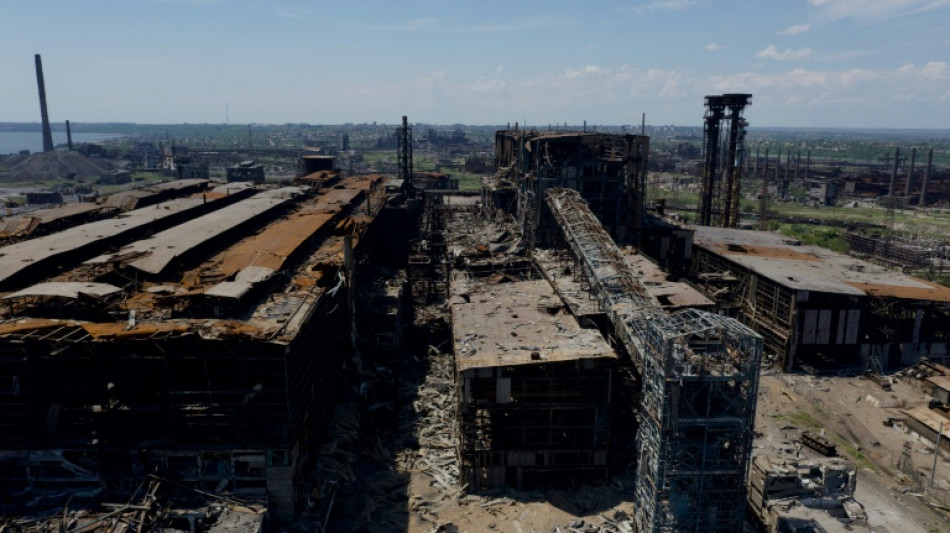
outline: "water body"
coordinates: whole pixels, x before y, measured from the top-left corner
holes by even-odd
[[[26,132],[12,131],[0,131],[0,155],[17,153],[23,150],[30,150],[30,152],[41,152],[43,148],[41,131]],[[73,133],[73,145],[81,143],[95,143],[123,136],[119,134],[105,133]],[[67,137],[65,132],[52,131],[54,145],[67,144]]]

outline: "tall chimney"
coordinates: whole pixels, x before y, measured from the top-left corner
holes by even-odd
[[[71,132],[70,121],[66,119],[65,124],[66,124],[67,142],[68,150],[71,151],[73,150],[73,146]]]
[[[35,61],[36,75],[41,109],[43,144],[43,151],[48,152],[53,151],[54,147],[48,115],[45,86],[41,58],[40,54],[35,54]]]
[[[926,170],[924,176],[920,194],[919,205],[922,206],[926,206],[927,200],[926,198],[927,194],[927,189],[931,171],[932,164],[933,148],[931,148],[928,153],[927,164]]]
[[[913,176],[915,163],[916,151],[916,147],[912,148],[910,164],[907,174],[904,196],[906,197],[910,197],[911,191],[913,184]]]
[[[890,180],[888,192],[888,197],[893,197],[896,184],[899,159],[900,151],[899,146],[895,149],[894,162]]]

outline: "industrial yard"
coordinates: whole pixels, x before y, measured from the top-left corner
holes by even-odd
[[[464,129],[417,131],[407,116],[361,148],[315,140],[303,146],[216,147],[136,140],[112,158],[107,145],[53,146],[40,57],[35,61],[42,113],[43,153],[10,155],[12,182],[49,179],[57,185],[8,193],[0,233],[0,524],[2,533],[257,532],[273,531],[550,532],[930,532],[950,530],[950,288],[941,284],[947,247],[932,234],[915,242],[894,229],[895,211],[931,210],[950,201],[950,174],[929,156],[923,174],[895,151],[890,175],[822,175],[807,158],[761,159],[748,144],[750,93],[707,95],[697,154],[664,160],[645,129],[527,128],[517,122],[493,130],[490,142],[468,140]],[[791,201],[795,189],[817,210],[838,205],[840,192],[885,214],[887,224],[842,222],[848,248],[835,251],[768,228],[770,219],[808,225],[769,206]],[[671,194],[681,185],[696,195],[695,206],[680,205]]]

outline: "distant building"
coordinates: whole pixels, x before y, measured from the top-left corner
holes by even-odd
[[[127,170],[122,171],[120,170],[113,170],[102,173],[96,183],[100,185],[114,185],[130,183],[131,181],[131,171]]]
[[[261,183],[265,182],[264,166],[254,161],[244,161],[235,166],[227,168],[227,182],[248,182]]]
[[[208,164],[203,162],[194,162],[190,161],[187,163],[179,163],[177,166],[177,171],[178,179],[210,179],[210,170]]]
[[[335,156],[319,155],[305,155],[300,158],[301,175],[304,176],[311,174],[315,172],[332,170],[334,168]]]
[[[64,202],[62,196],[59,192],[51,191],[39,191],[37,192],[29,192],[25,194],[27,204],[59,204]]]
[[[451,178],[449,174],[437,172],[431,172],[415,171],[413,174],[413,185],[420,189],[458,190],[458,180]]]

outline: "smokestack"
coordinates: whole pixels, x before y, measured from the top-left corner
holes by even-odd
[[[898,146],[895,150],[894,162],[891,176],[890,180],[888,196],[893,197],[896,184],[898,165],[899,161],[900,150]]]
[[[911,158],[910,165],[908,170],[904,196],[906,197],[910,197],[911,191],[913,184],[913,175],[915,163],[916,152],[916,148],[912,148]]]
[[[927,188],[930,176],[932,164],[933,148],[931,148],[928,153],[927,164],[923,180],[920,194],[919,205],[921,206],[925,206],[927,202],[926,198],[927,192]]]
[[[41,58],[40,54],[35,54],[35,64],[36,74],[40,103],[42,124],[43,146],[43,152],[52,152],[54,148],[49,120],[48,116],[46,95],[44,79]]]
[[[71,132],[70,121],[66,119],[65,124],[66,124],[67,142],[68,150],[71,151],[73,150],[73,145],[72,141]]]

